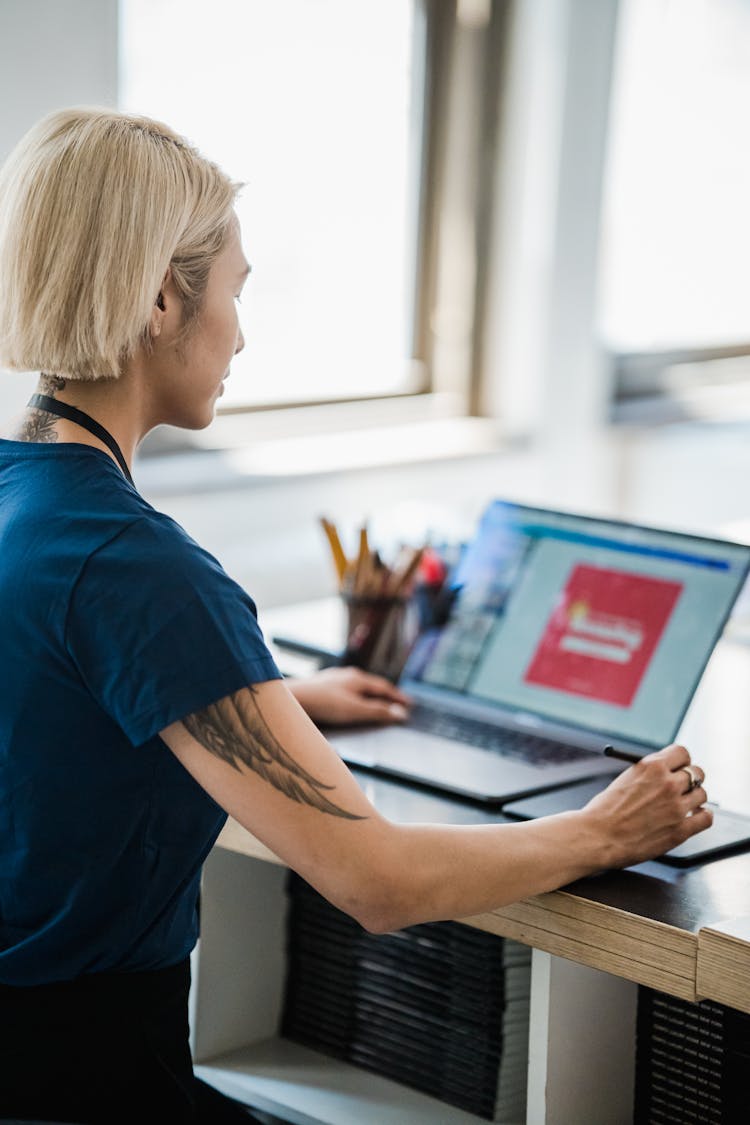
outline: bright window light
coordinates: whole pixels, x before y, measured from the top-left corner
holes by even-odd
[[[603,245],[603,287],[602,332],[609,346],[622,352],[747,343],[750,339],[750,301],[746,266],[750,258],[750,146],[747,142],[750,99],[750,4],[745,0],[623,0],[615,82]]]
[[[415,22],[413,0],[211,0],[121,0],[121,108],[164,120],[245,185],[238,206],[245,251],[252,266],[240,312],[247,347],[234,361],[221,407],[356,397],[409,390],[416,235],[416,178],[419,124],[415,124],[413,75]]]

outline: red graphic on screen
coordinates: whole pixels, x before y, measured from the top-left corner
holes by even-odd
[[[631,704],[682,589],[682,583],[646,577],[639,574],[580,565],[573,568],[524,677],[524,682],[625,707]]]

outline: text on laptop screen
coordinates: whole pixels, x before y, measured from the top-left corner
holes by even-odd
[[[747,572],[749,551],[740,545],[561,513],[550,513],[499,501],[489,507],[454,576],[458,592],[449,623],[421,639],[407,669],[408,678],[609,735],[656,746],[672,740]]]

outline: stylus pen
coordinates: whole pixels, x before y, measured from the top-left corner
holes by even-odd
[[[607,744],[603,749],[604,755],[610,757],[634,764],[641,761],[641,757],[632,753],[616,749],[611,745]]]

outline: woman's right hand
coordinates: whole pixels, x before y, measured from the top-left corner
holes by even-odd
[[[704,806],[707,799],[704,787],[705,773],[700,767],[691,763],[690,755],[685,747],[676,744],[649,755],[617,776],[610,785],[587,804],[583,811],[592,823],[598,823],[609,853],[607,867],[624,867],[663,854],[697,833],[703,831],[713,823],[713,812]],[[691,772],[699,783],[691,788]]]

